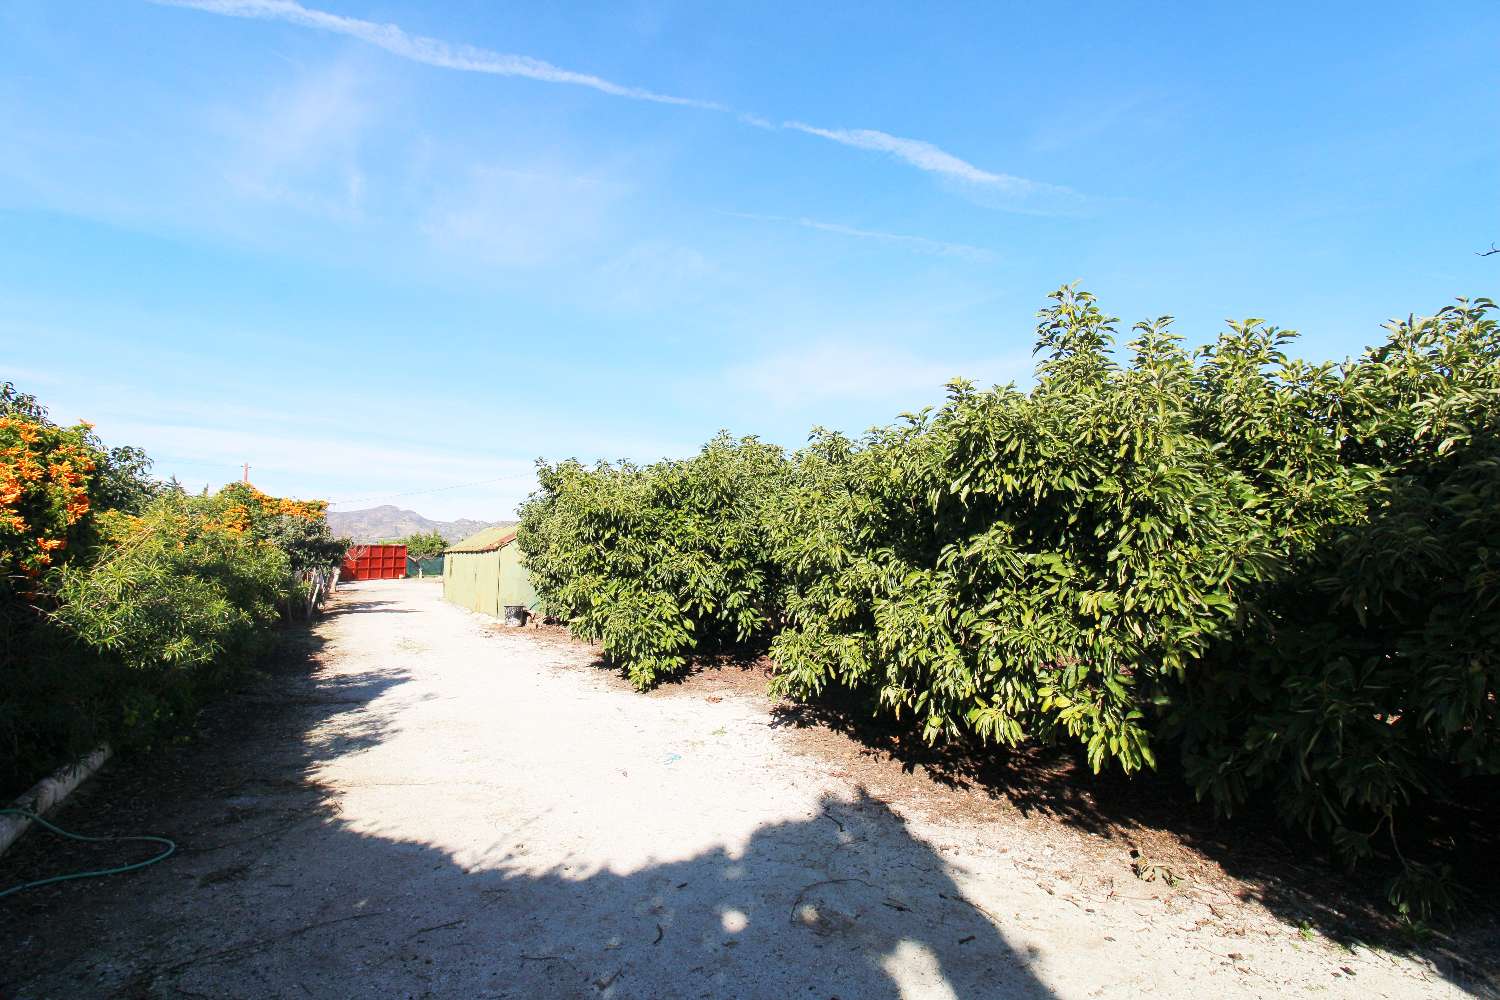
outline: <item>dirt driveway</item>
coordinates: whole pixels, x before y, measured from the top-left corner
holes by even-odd
[[[139,873],[36,890],[0,903],[0,995],[24,997],[338,997],[925,998],[1334,996],[1367,998],[1466,995],[1424,962],[1374,949],[1339,947],[1231,896],[1173,890],[1161,883],[1098,875],[1077,834],[1053,824],[989,825],[898,801],[777,720],[764,697],[727,687],[639,697],[592,663],[587,648],[506,629],[441,602],[438,585],[412,581],[362,584],[341,593],[298,657],[209,716],[205,738],[163,753],[114,763],[56,817],[85,833],[163,833],[181,844],[178,856]],[[79,860],[35,832],[0,862],[0,885]]]

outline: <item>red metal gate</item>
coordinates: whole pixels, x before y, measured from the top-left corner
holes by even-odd
[[[406,546],[402,544],[355,545],[349,549],[340,573],[340,579],[346,581],[388,579],[403,579],[406,575]]]

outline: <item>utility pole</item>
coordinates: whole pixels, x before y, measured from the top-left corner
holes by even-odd
[[[242,480],[245,484],[249,483],[248,475],[249,467],[248,463],[243,463],[243,475]]]

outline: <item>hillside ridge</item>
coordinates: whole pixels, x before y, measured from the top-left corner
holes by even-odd
[[[479,520],[464,518],[448,521],[428,519],[418,512],[387,504],[363,510],[343,511],[330,511],[327,516],[334,535],[351,538],[354,542],[367,543],[399,539],[415,533],[437,531],[449,542],[456,542],[485,528],[500,524],[511,524],[516,522]]]

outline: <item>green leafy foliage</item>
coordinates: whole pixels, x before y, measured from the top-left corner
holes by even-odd
[[[436,530],[427,532],[416,532],[399,540],[397,544],[405,544],[408,558],[419,561],[431,558],[442,554],[448,546],[447,540]]]
[[[270,539],[223,527],[226,513],[236,502],[227,490],[205,498],[173,493],[154,501],[141,515],[106,519],[106,544],[97,561],[62,568],[58,578],[52,621],[86,648],[132,669],[190,669],[220,662],[245,663],[264,643],[293,585],[291,557]]]
[[[1041,318],[1039,384],[1029,395],[1007,387],[982,392],[956,382],[939,411],[912,416],[902,428],[874,432],[858,445],[824,434],[798,461],[798,483],[776,522],[776,543],[789,575],[788,626],[772,643],[779,692],[807,698],[830,686],[873,689],[886,712],[911,717],[929,740],[971,734],[1003,744],[1069,738],[1080,743],[1095,771],[1113,763],[1130,772],[1153,764],[1152,708],[1236,618],[1240,589],[1263,578],[1278,564],[1275,543],[1256,521],[1252,488],[1193,427],[1193,366],[1164,319],[1137,326],[1123,365],[1113,358],[1114,324],[1086,293],[1064,288]]]
[[[539,489],[523,508],[519,538],[536,588],[550,610],[568,619],[575,635],[601,644],[605,657],[620,665],[635,686],[645,688],[685,668],[690,655],[764,637],[772,626],[777,575],[763,532],[763,511],[786,471],[782,450],[750,438],[735,440],[721,434],[693,458],[639,467],[629,463],[603,464],[591,469],[571,461],[538,467]]]
[[[0,394],[0,571],[0,792],[13,793],[55,765],[87,752],[104,739],[121,746],[153,742],[182,732],[207,694],[250,664],[269,643],[282,616],[310,612],[348,544],[330,536],[322,503],[274,499],[240,482],[211,495],[193,496],[149,478],[149,460],[136,448],[106,448],[86,425],[58,428],[38,401],[4,382]]]
[[[104,738],[120,746],[148,744],[180,732],[190,724],[205,696],[247,666],[271,643],[280,612],[296,585],[288,555],[271,541],[222,528],[223,513],[234,502],[222,494],[204,497],[168,493],[151,502],[139,515],[102,515],[100,546],[90,559],[74,559],[50,578],[49,613],[28,632],[25,658],[9,667],[11,685],[0,699],[0,732],[9,738],[14,752],[0,778],[19,785],[61,759],[86,752]]]
[[[1397,842],[1397,825],[1411,805],[1443,797],[1457,777],[1500,774],[1496,694],[1500,677],[1496,538],[1500,523],[1500,338],[1490,301],[1452,305],[1435,316],[1391,324],[1387,341],[1337,371],[1336,392],[1302,390],[1300,399],[1320,446],[1301,453],[1333,452],[1339,465],[1291,454],[1262,462],[1286,488],[1268,490],[1268,521],[1300,522],[1288,572],[1258,597],[1255,613],[1187,684],[1170,728],[1181,740],[1188,779],[1227,810],[1254,792],[1270,793],[1287,819],[1330,837],[1343,855],[1354,860]],[[1415,888],[1422,866],[1413,861],[1394,890],[1409,901],[1428,898]]]
[[[777,693],[803,699],[840,689],[917,728],[928,740],[1071,741],[1093,768],[1135,772],[1172,753],[1188,783],[1227,813],[1253,799],[1273,804],[1287,821],[1320,836],[1348,861],[1383,852],[1400,862],[1390,897],[1400,911],[1419,919],[1455,898],[1441,859],[1408,856],[1399,833],[1418,808],[1447,796],[1456,777],[1500,775],[1496,657],[1500,626],[1500,335],[1490,300],[1461,301],[1431,317],[1391,323],[1386,342],[1345,363],[1308,363],[1290,355],[1295,335],[1254,319],[1236,323],[1196,353],[1185,350],[1166,317],[1136,325],[1121,349],[1116,324],[1087,293],[1065,286],[1039,316],[1037,384],[1030,392],[950,383],[947,402],[856,438],[821,430],[789,462],[752,440],[716,439],[698,459],[652,466],[541,466],[542,488],[523,512],[522,543],[547,601],[644,686],[730,638],[769,638]]]
[[[340,566],[351,543],[348,539],[334,537],[325,518],[282,514],[262,527],[263,537],[287,555],[291,570],[297,575],[334,571]]]

